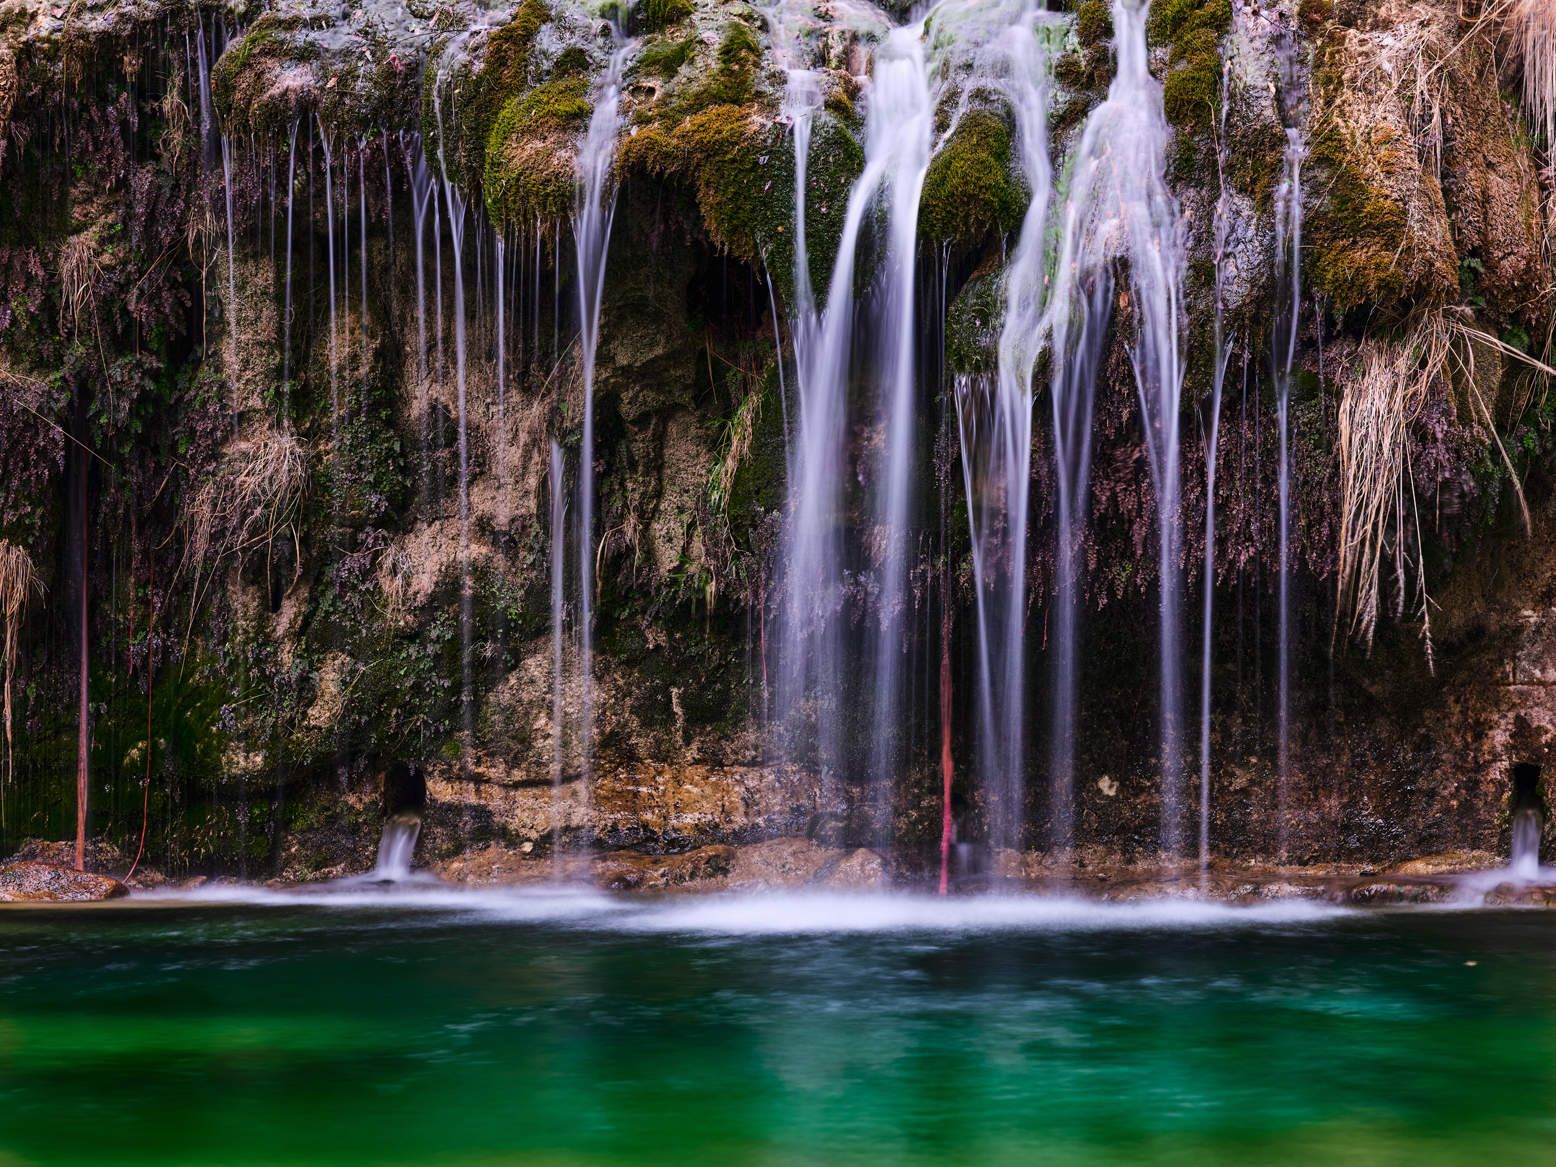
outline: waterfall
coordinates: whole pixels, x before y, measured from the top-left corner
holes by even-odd
[[[1290,526],[1291,493],[1290,398],[1300,325],[1302,196],[1300,167],[1306,153],[1301,127],[1303,94],[1298,81],[1295,40],[1290,30],[1283,30],[1277,45],[1282,120],[1285,124],[1286,143],[1282,156],[1282,173],[1274,194],[1277,296],[1272,352],[1279,448],[1278,483],[1279,530],[1277,763],[1280,848],[1285,853],[1289,794],[1291,567]]]
[[[874,792],[889,821],[891,782],[904,757],[899,730],[904,720],[902,659],[908,639],[905,587],[910,550],[908,528],[915,450],[917,383],[914,355],[916,247],[919,201],[929,161],[931,133],[931,103],[920,38],[916,35],[891,38],[876,57],[874,99],[892,113],[892,121],[874,117],[867,126],[869,139],[865,148],[891,158],[892,171],[886,176],[885,203],[887,248],[878,283],[877,379],[881,389],[880,413],[885,423],[880,489],[876,492],[874,545],[880,553],[877,599],[879,618],[875,647],[875,693],[872,747]]]
[[[1206,466],[1206,508],[1203,574],[1202,649],[1201,659],[1199,857],[1201,888],[1208,886],[1211,791],[1211,676],[1215,571],[1215,494],[1220,414],[1226,368],[1231,353],[1225,337],[1225,300],[1231,208],[1226,178],[1227,148],[1227,115],[1230,93],[1230,61],[1223,68],[1220,132],[1217,143],[1219,193],[1213,222],[1215,278],[1213,380],[1207,418],[1203,409],[1199,415]]]
[[[1180,644],[1179,396],[1183,377],[1180,347],[1184,253],[1179,206],[1165,183],[1165,154],[1170,131],[1164,115],[1161,85],[1149,73],[1144,6],[1137,0],[1114,0],[1113,15],[1118,71],[1105,102],[1090,114],[1073,158],[1068,195],[1062,215],[1056,286],[1046,317],[1058,359],[1053,391],[1060,491],[1058,611],[1062,637],[1074,638],[1064,626],[1078,606],[1081,587],[1078,548],[1086,508],[1092,396],[1114,290],[1113,263],[1128,258],[1128,287],[1118,300],[1132,310],[1134,333],[1129,349],[1142,415],[1158,519],[1160,699],[1159,726],[1163,851],[1175,854],[1181,849]],[[1056,773],[1067,769],[1073,749],[1077,658],[1072,642],[1056,651],[1055,749],[1068,755],[1055,760]],[[1079,335],[1071,341],[1072,320],[1079,321]]]
[[[384,824],[375,869],[369,879],[376,881],[402,881],[411,877],[411,861],[422,824],[421,816],[415,812],[403,811],[388,818]]]
[[[593,478],[594,372],[606,260],[616,201],[612,170],[618,126],[618,107],[622,74],[636,42],[622,42],[619,28],[611,27],[616,41],[577,162],[583,185],[573,221],[578,284],[581,355],[584,391],[584,412],[578,478],[579,500],[578,550],[579,576],[579,604],[580,752],[585,791],[588,787],[592,741],[592,600],[594,483]]]
[[[431,87],[438,134],[438,159],[443,178],[444,200],[448,206],[453,268],[458,478],[458,504],[461,619],[461,695],[463,742],[462,751],[465,774],[469,774],[474,748],[473,633],[473,603],[471,569],[468,420],[467,415],[467,366],[464,264],[465,197],[450,176],[444,151],[445,136],[439,83]],[[441,309],[439,315],[440,373],[441,369]]]
[[[563,753],[564,695],[563,691],[565,547],[566,498],[563,453],[559,444],[553,439],[550,444],[550,531],[551,537],[550,590],[553,662],[552,683],[552,809],[553,856],[559,856],[562,830],[561,791],[564,757]]]
[[[840,725],[844,560],[842,532],[844,498],[846,401],[855,310],[855,252],[867,212],[874,206],[888,175],[908,170],[906,193],[916,207],[921,164],[911,160],[927,155],[927,80],[920,41],[923,21],[891,31],[877,50],[872,82],[866,98],[865,167],[850,192],[825,306],[818,310],[807,294],[806,257],[799,241],[796,248],[796,301],[791,329],[794,341],[798,406],[797,447],[790,454],[789,499],[781,560],[786,593],[779,619],[779,717],[791,736],[803,706],[814,708],[816,761],[824,777],[838,774],[842,762]],[[799,162],[797,138],[796,221],[804,220],[804,164]]]
[[[1515,879],[1534,881],[1540,877],[1539,851],[1543,824],[1539,810],[1532,807],[1523,807],[1514,813],[1511,836],[1511,853],[1509,871]]]
[[[1023,795],[1026,569],[1032,433],[1032,376],[1041,343],[1052,175],[1047,142],[1047,52],[1035,37],[1035,13],[1030,9],[994,43],[979,74],[980,87],[996,79],[1015,119],[1022,170],[1032,194],[1015,250],[1004,273],[1005,313],[1000,332],[996,376],[958,376],[954,391],[971,534],[977,609],[977,678],[979,765],[991,812],[991,843],[999,848],[1019,846]],[[1053,771],[1055,819],[1052,844],[1066,847],[1069,835],[1070,776],[1067,766]]]
[[[286,267],[283,318],[283,371],[282,376],[286,405],[285,412],[287,425],[291,426],[290,385],[291,326],[292,320],[293,220],[296,141],[299,122],[293,121],[289,133],[289,153],[287,190]]]

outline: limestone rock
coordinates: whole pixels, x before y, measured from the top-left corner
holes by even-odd
[[[812,881],[829,862],[843,857],[841,852],[827,850],[811,840],[803,838],[779,838],[739,849],[730,871],[730,888],[738,890],[764,890],[797,888]]]
[[[828,888],[867,889],[878,889],[886,884],[888,877],[887,864],[880,854],[868,848],[859,848],[841,860],[817,881]]]
[[[29,902],[38,901],[87,902],[120,898],[129,894],[129,889],[115,878],[89,872],[81,872],[63,865],[30,861],[19,861],[0,867],[0,902]]]

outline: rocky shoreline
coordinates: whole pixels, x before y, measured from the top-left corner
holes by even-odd
[[[1203,877],[1195,864],[1167,865],[1076,856],[1064,864],[1037,853],[1003,852],[978,870],[955,869],[948,884],[951,894],[1009,893],[1061,896],[1116,903],[1150,900],[1201,900],[1243,905],[1287,901],[1374,907],[1405,905],[1556,907],[1556,880],[1516,877],[1499,858],[1485,852],[1464,852],[1425,857],[1378,870],[1359,865],[1282,866],[1274,863],[1214,861]],[[868,848],[830,848],[804,837],[788,837],[741,846],[712,845],[669,856],[623,851],[553,857],[496,844],[475,848],[416,873],[418,887],[437,882],[452,888],[493,889],[534,887],[554,882],[622,893],[934,892],[939,872],[920,854]],[[0,868],[0,903],[104,901],[141,894],[251,887],[282,891],[326,888],[343,879],[371,883],[371,874],[341,870],[322,880],[253,882],[227,877],[175,880],[145,866],[130,874],[127,859],[99,841],[90,847],[86,873],[73,870],[73,844],[33,842]]]

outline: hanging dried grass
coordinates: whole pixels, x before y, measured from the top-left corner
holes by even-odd
[[[277,538],[290,535],[296,547],[297,571],[302,571],[298,524],[310,482],[309,453],[290,431],[271,430],[256,439],[239,442],[230,450],[225,465],[199,485],[181,518],[185,539],[181,570],[192,570],[195,594],[190,624],[217,565],[232,556],[240,557],[262,544],[268,550]]]
[[[43,588],[33,569],[32,561],[26,550],[5,540],[0,540],[0,614],[5,621],[4,642],[4,719],[7,749],[6,760],[6,781],[13,777],[14,765],[12,756],[13,736],[13,715],[12,686],[16,656],[16,645],[21,615],[30,594],[42,594]]]
[[[1496,429],[1495,422],[1475,383],[1474,343],[1486,344],[1525,364],[1544,377],[1556,376],[1556,370],[1470,324],[1453,310],[1420,311],[1407,325],[1403,343],[1372,340],[1363,343],[1357,374],[1345,390],[1337,416],[1341,482],[1338,628],[1339,613],[1348,614],[1350,634],[1364,640],[1370,649],[1381,607],[1381,582],[1385,560],[1392,560],[1397,587],[1393,614],[1404,615],[1411,566],[1406,539],[1412,528],[1416,536],[1414,601],[1418,603],[1428,667],[1433,668],[1429,598],[1426,588],[1421,532],[1410,465],[1409,430],[1435,384],[1455,373],[1467,384],[1474,419],[1488,445],[1495,445],[1508,471],[1527,533],[1532,536],[1532,521],[1520,479]]]
[[[1522,51],[1525,106],[1537,130],[1543,129],[1548,150],[1556,147],[1556,6],[1549,0],[1513,0],[1510,19]]]

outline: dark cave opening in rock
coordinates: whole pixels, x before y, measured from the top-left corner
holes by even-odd
[[[385,773],[383,784],[382,803],[386,818],[405,814],[420,817],[425,809],[427,794],[424,771],[417,764],[402,762],[394,762]]]
[[[1512,771],[1514,803],[1514,811],[1533,809],[1544,812],[1539,792],[1539,785],[1542,769],[1539,764],[1526,762],[1513,764]]]

